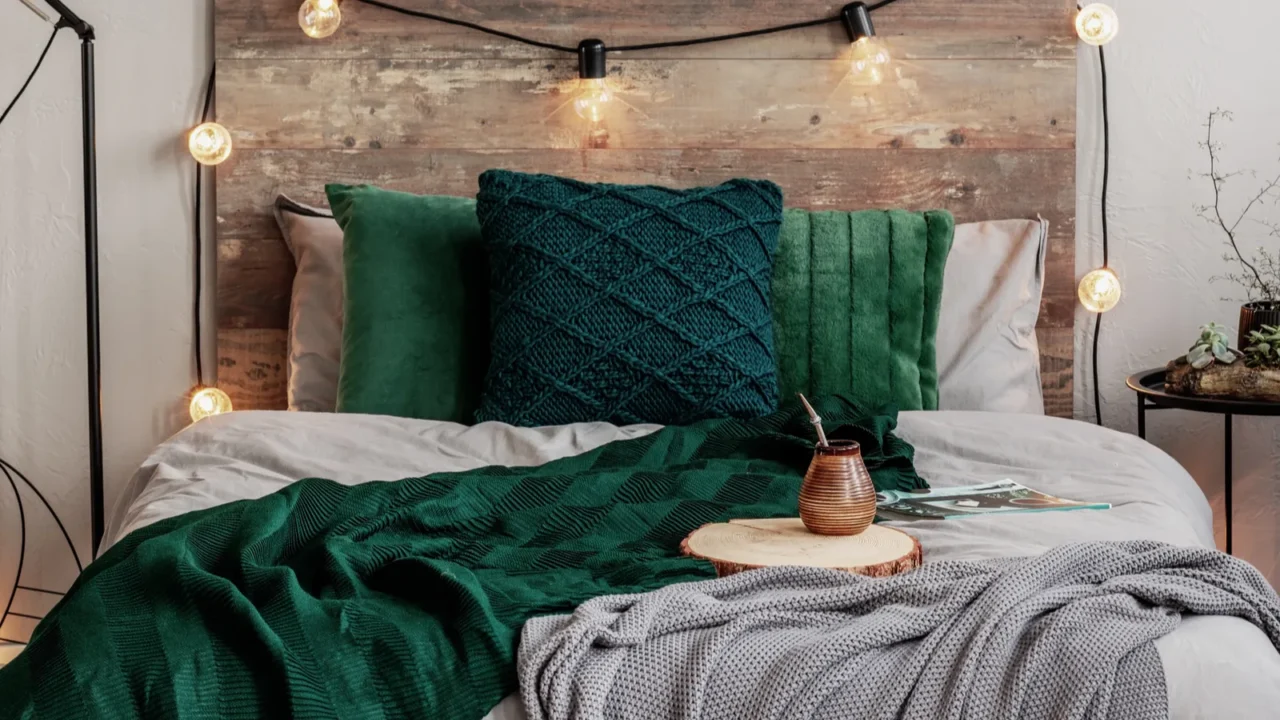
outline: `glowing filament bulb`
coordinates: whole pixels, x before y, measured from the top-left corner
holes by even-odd
[[[580,92],[574,101],[573,106],[576,113],[582,118],[592,123],[598,123],[603,119],[605,111],[612,96],[604,78],[585,78],[580,80]]]
[[[193,394],[190,405],[190,415],[194,422],[213,416],[229,412],[233,409],[231,400],[227,394],[218,388],[204,387]]]
[[[229,131],[223,125],[211,122],[202,124],[193,129],[188,138],[188,149],[197,162],[203,165],[218,165],[227,159],[232,151],[232,139]]]
[[[887,47],[884,42],[875,37],[865,36],[852,43],[851,72],[851,79],[858,84],[877,85],[883,82],[888,65],[891,61],[891,57]]]
[[[1100,313],[1105,313],[1116,307],[1122,295],[1122,288],[1120,280],[1114,271],[1107,267],[1103,267],[1090,272],[1081,281],[1078,288],[1078,296],[1082,305],[1091,312]]]
[[[1075,22],[1077,33],[1081,40],[1090,45],[1100,46],[1112,41],[1118,32],[1119,24],[1118,17],[1114,10],[1106,4],[1094,3],[1086,6],[1079,11]]]
[[[300,27],[307,36],[316,39],[326,38],[335,33],[341,24],[342,15],[337,0],[305,0],[300,8],[298,18]]]

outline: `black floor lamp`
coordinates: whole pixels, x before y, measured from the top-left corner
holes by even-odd
[[[92,554],[96,557],[104,532],[104,472],[101,397],[101,363],[99,299],[95,86],[94,51],[95,29],[59,0],[44,0],[60,16],[54,26],[71,29],[81,40],[81,59],[84,219],[87,362],[88,417]],[[48,17],[30,0],[22,0],[23,4],[49,22]]]

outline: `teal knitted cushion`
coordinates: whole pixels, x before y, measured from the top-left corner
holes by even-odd
[[[749,418],[773,412],[778,402],[769,284],[782,214],[782,190],[768,181],[735,180],[715,187],[677,190],[658,187],[590,184],[557,177],[492,170],[481,175],[476,209],[490,261],[491,363],[476,418],[529,426],[590,422],[683,424],[713,417]]]

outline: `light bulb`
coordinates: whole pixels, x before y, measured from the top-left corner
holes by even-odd
[[[598,123],[603,119],[606,108],[612,97],[611,93],[604,78],[582,78],[579,84],[580,91],[573,104],[575,112],[582,118],[592,123]]]
[[[1077,33],[1081,40],[1090,45],[1100,46],[1112,41],[1118,32],[1119,22],[1117,14],[1110,6],[1102,3],[1094,3],[1086,6],[1079,11],[1075,23]]]
[[[851,78],[856,84],[877,85],[883,82],[887,68],[891,58],[887,45],[876,37],[865,36],[852,43],[851,70]]]
[[[217,123],[210,122],[199,125],[191,131],[188,140],[189,151],[198,163],[210,166],[220,164],[228,158],[232,151],[232,139],[229,131],[223,126]]]
[[[335,33],[341,24],[342,15],[337,0],[305,0],[300,8],[298,18],[300,27],[307,36],[316,39],[325,38]]]
[[[203,419],[232,411],[232,402],[227,394],[218,388],[210,387],[204,387],[195,392],[192,397],[190,405],[190,414],[194,423]]]
[[[1122,288],[1120,280],[1114,271],[1107,267],[1103,267],[1087,273],[1078,286],[1078,296],[1082,305],[1091,312],[1100,313],[1105,313],[1116,307],[1122,295]]]

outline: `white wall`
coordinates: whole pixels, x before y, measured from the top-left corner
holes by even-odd
[[[1135,429],[1135,404],[1122,379],[1133,370],[1162,364],[1188,346],[1197,326],[1210,319],[1234,326],[1237,303],[1221,301],[1233,288],[1208,284],[1208,277],[1222,271],[1220,236],[1196,218],[1192,206],[1207,201],[1208,186],[1198,177],[1206,158],[1197,145],[1207,111],[1219,106],[1235,110],[1237,121],[1223,130],[1228,164],[1276,172],[1280,109],[1269,29],[1280,22],[1280,6],[1264,3],[1201,3],[1190,0],[1114,0],[1123,22],[1120,36],[1109,48],[1113,119],[1112,264],[1124,278],[1127,296],[1106,319],[1101,359],[1106,423],[1126,431]],[[191,167],[180,136],[193,122],[209,58],[208,0],[193,3],[115,0],[110,3],[79,3],[98,33],[105,408],[109,505],[150,448],[186,424],[182,398],[193,382],[190,354]],[[83,335],[78,48],[72,33],[63,32],[27,96],[0,130],[0,454],[28,473],[67,520],[83,556],[88,547]],[[1278,581],[1280,421],[1237,420],[1237,551]],[[1221,419],[1167,411],[1149,416],[1150,438],[1189,468],[1215,502],[1221,504]],[[1096,219],[1098,131],[1095,54],[1083,53],[1080,69],[1080,274],[1100,261]],[[15,0],[0,0],[0,99],[8,100],[41,50],[48,29]],[[72,579],[52,527],[38,519],[31,581],[63,586]],[[9,577],[17,554],[16,512],[6,490],[0,486],[0,578]],[[1087,362],[1089,316],[1080,312],[1078,340],[1077,411],[1091,418],[1091,384]],[[1243,192],[1251,182],[1242,177],[1232,190]]]
[[[1123,280],[1125,295],[1119,307],[1104,316],[1099,366],[1105,425],[1136,433],[1136,399],[1123,385],[1127,374],[1160,365],[1186,351],[1203,323],[1213,320],[1230,327],[1234,340],[1240,296],[1238,288],[1209,278],[1234,269],[1220,258],[1226,248],[1222,233],[1199,218],[1193,207],[1213,202],[1205,151],[1201,149],[1208,112],[1219,107],[1235,112],[1235,121],[1220,127],[1226,170],[1255,169],[1259,177],[1242,176],[1228,181],[1225,206],[1236,213],[1262,180],[1280,173],[1280,84],[1273,75],[1280,58],[1270,30],[1280,23],[1280,7],[1273,3],[1197,2],[1190,0],[1111,0],[1121,19],[1121,34],[1106,48],[1110,93],[1112,157],[1110,204],[1111,263]],[[1280,577],[1280,418],[1239,418],[1235,420],[1234,552],[1257,566],[1277,585]],[[1223,418],[1165,409],[1147,414],[1148,439],[1174,456],[1191,472],[1214,504],[1219,547],[1226,546],[1223,507]],[[1082,52],[1079,70],[1078,275],[1101,263],[1098,211],[1101,129],[1096,52]],[[1082,310],[1077,315],[1076,413],[1080,419],[1092,419],[1092,378],[1089,357],[1093,318]],[[1280,209],[1269,203],[1261,216],[1280,222]],[[1270,238],[1270,248],[1280,248],[1280,238]]]
[[[211,56],[208,1],[113,0],[71,3],[97,31],[102,310],[105,438],[108,507],[150,448],[183,426],[182,398],[193,383],[191,352],[192,166],[180,139],[198,111],[199,89]],[[84,558],[89,554],[83,271],[79,42],[70,30],[61,31],[38,77],[0,130],[0,454],[36,482],[63,517]],[[7,103],[32,67],[52,29],[15,0],[0,0],[0,103]],[[42,513],[35,520],[35,550],[28,553],[24,580],[65,587],[76,575],[55,528]],[[5,480],[0,478],[0,603],[6,599],[19,539],[16,508]],[[29,514],[38,502],[26,493]]]

